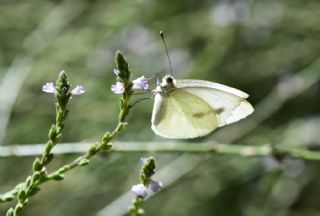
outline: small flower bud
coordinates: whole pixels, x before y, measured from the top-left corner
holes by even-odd
[[[56,134],[56,129],[55,125],[52,125],[49,131],[49,139],[52,140],[55,138],[57,133]]]
[[[126,60],[120,51],[117,51],[116,54],[116,62],[117,68],[119,72],[117,74],[120,79],[125,83],[128,83],[129,80],[131,75],[128,64]]]
[[[144,164],[142,168],[142,170],[145,176],[147,177],[151,177],[155,172],[155,167],[156,169],[155,163],[155,159],[152,157],[151,157],[147,159]]]
[[[52,141],[48,141],[48,143],[46,145],[45,152],[48,153],[50,152],[54,145]],[[58,137],[54,138],[57,139],[57,138]]]
[[[47,173],[47,169],[44,167],[43,167],[40,172],[40,176],[45,176]]]
[[[6,216],[14,216],[14,209],[12,207],[7,211]]]
[[[132,205],[128,207],[128,211],[131,213],[134,213],[135,209],[135,206]]]
[[[100,148],[104,151],[107,151],[111,149],[112,148],[112,144],[110,143],[102,145],[102,148]]]
[[[142,215],[141,216],[145,214],[145,211],[141,208],[139,208],[138,211],[138,215]]]
[[[119,131],[126,127],[128,124],[127,122],[122,122],[119,124],[118,131]]]
[[[102,140],[103,143],[107,143],[111,140],[110,133],[111,132],[106,132],[103,137]]]
[[[70,87],[69,80],[68,82],[67,76],[64,70],[60,71],[60,72],[58,76],[58,78],[56,82],[56,88],[59,93],[67,93],[69,91]]]
[[[26,186],[29,187],[31,185],[32,181],[32,177],[30,176],[28,176],[26,180]]]
[[[48,154],[46,158],[45,159],[44,164],[46,165],[50,163],[53,159],[54,158],[54,154],[50,154],[52,153]]]
[[[83,159],[79,162],[79,166],[84,166],[88,165],[90,161],[87,159]]]
[[[61,133],[64,127],[63,123],[61,126],[57,126],[56,129],[56,133],[59,134]],[[65,119],[63,114],[60,116],[62,117],[60,121],[61,121],[61,122]]]
[[[29,194],[28,192],[29,197],[34,195],[41,190],[40,189],[39,187],[32,187],[29,192]]]
[[[64,175],[62,174],[58,175],[53,176],[53,178],[51,179],[58,181],[60,181],[64,179]]]
[[[89,150],[89,154],[91,154],[91,155],[95,153],[97,148],[97,144],[95,143],[96,144],[92,144]]]
[[[16,205],[14,212],[15,211],[14,215],[19,215],[21,213],[23,206],[23,204],[19,203]]]
[[[3,195],[1,196],[0,197],[0,203],[5,202],[12,201],[15,197],[12,195]]]
[[[24,202],[24,201],[26,198],[26,191],[22,190],[18,193],[18,198],[20,202]]]
[[[32,179],[33,183],[34,182],[38,180],[40,176],[40,172],[39,171],[35,171],[37,172],[34,172]]]
[[[42,167],[41,162],[40,164],[40,159],[38,158],[37,157],[33,163],[33,170],[36,171],[41,171]]]

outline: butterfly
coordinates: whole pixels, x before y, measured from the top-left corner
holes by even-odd
[[[154,103],[151,122],[153,131],[158,135],[166,138],[179,139],[186,139],[200,137],[207,135],[219,127],[236,122],[244,118],[253,113],[254,109],[250,103],[246,99],[249,95],[242,91],[222,84],[200,80],[177,80],[171,75],[166,75],[154,91]]]
[[[154,103],[151,122],[153,131],[158,135],[166,138],[179,139],[186,139],[200,137],[207,135],[217,128],[236,122],[244,118],[253,113],[254,109],[250,103],[246,99],[250,95],[237,89],[221,84],[208,81],[198,80],[176,80],[172,75],[172,68],[167,47],[164,38],[164,33],[160,31],[161,38],[164,44],[170,67],[170,75],[166,75],[158,85],[154,91]]]

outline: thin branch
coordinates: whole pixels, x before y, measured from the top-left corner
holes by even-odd
[[[222,154],[237,155],[247,157],[272,156],[278,157],[283,156],[287,156],[309,160],[320,160],[320,151],[314,151],[301,148],[293,148],[289,146],[273,145],[267,144],[256,146],[249,145],[227,144],[210,143],[198,144],[179,142],[163,142],[159,143],[151,142],[115,142],[111,151],[128,153],[126,152],[144,152],[173,153],[177,152],[192,153],[201,153]],[[0,157],[25,156],[35,156],[42,153],[44,146],[43,144],[34,144],[32,145],[22,145],[0,146]],[[78,154],[87,152],[90,145],[90,143],[67,143],[58,145],[53,149],[52,153],[57,154]]]

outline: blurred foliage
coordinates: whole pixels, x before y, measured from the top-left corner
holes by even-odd
[[[165,32],[175,76],[179,78],[193,78],[209,80],[233,86],[249,93],[252,104],[263,104],[270,92],[279,89],[285,94],[306,83],[302,77],[288,86],[282,84],[314,64],[320,56],[320,2],[316,0],[228,1],[159,0],[79,1],[2,0],[0,4],[0,78],[4,77],[18,56],[29,58],[32,69],[25,80],[11,113],[4,144],[44,143],[47,139],[47,134],[54,117],[54,98],[40,92],[43,83],[55,80],[57,73],[62,69],[66,70],[72,83],[84,85],[88,93],[70,102],[70,113],[63,136],[63,142],[98,140],[105,131],[115,126],[117,120],[118,96],[111,93],[110,87],[115,81],[113,72],[115,50],[121,50],[125,55],[135,76],[151,76],[157,73],[164,74],[168,72],[168,64],[159,34],[160,29]],[[251,159],[237,157],[199,154],[189,156],[203,159],[201,163],[144,204],[147,215],[236,215],[255,216],[270,215],[279,216],[294,215],[316,216],[320,214],[319,196],[320,186],[319,162],[310,162],[285,158],[279,162],[273,158]],[[88,167],[68,173],[64,182],[50,183],[42,187],[42,192],[32,198],[23,215],[94,215],[130,188],[138,179],[140,154],[118,153],[96,157]],[[275,100],[268,101],[268,106],[280,107],[248,134],[239,135],[233,142],[256,145],[268,143],[319,149],[320,111],[320,97],[319,80],[314,85],[282,104]],[[136,106],[128,120],[129,126],[119,138],[123,141],[145,141],[156,142],[164,140],[154,135],[150,128],[151,100]],[[1,158],[0,169],[1,192],[8,190],[30,173],[33,158]],[[221,129],[200,141],[218,139],[224,143],[246,124],[238,123],[232,126],[232,133],[223,133],[228,127]],[[151,154],[157,159],[159,170],[182,154]],[[70,156],[56,156],[51,168],[58,167],[75,158]],[[320,76],[320,66],[314,66],[311,72],[315,77]],[[0,214],[4,214],[10,203],[0,205]],[[257,117],[253,115],[245,122]],[[127,208],[126,204],[120,208]]]

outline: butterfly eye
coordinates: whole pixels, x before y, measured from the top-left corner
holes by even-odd
[[[173,79],[170,77],[169,76],[166,80],[166,82],[170,84],[173,83]]]

